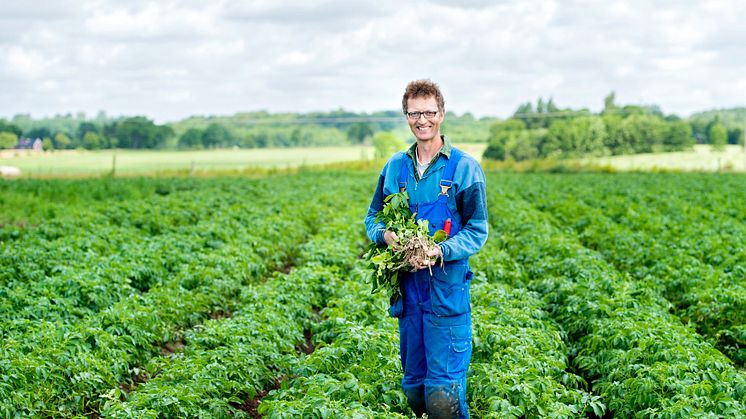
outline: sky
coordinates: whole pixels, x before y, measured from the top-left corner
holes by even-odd
[[[746,106],[746,2],[738,0],[580,1],[529,0],[518,1],[446,0],[414,1],[285,0],[225,1],[4,0],[0,5],[0,117],[7,118],[22,112],[37,117],[83,112],[90,118],[102,110],[110,116],[144,115],[162,124],[194,115],[229,115],[244,111],[297,112],[345,110],[364,112],[400,109],[404,87],[410,80],[428,78],[441,85],[447,110],[481,116],[509,117],[521,103],[551,97],[558,106],[601,111],[605,95],[615,91],[617,104],[659,105],[663,111],[684,117],[706,109]]]

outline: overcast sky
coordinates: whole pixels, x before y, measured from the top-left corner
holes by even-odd
[[[746,0],[677,1],[471,1],[441,0],[403,2],[396,0],[358,2],[343,0],[313,1],[167,1],[61,0],[39,1],[3,0],[0,4],[0,118],[28,112],[35,117],[84,111],[92,118],[101,109],[112,115],[145,115],[161,123],[195,115],[227,115],[242,111],[326,111],[340,108],[363,112],[398,109],[405,84],[415,78],[429,78],[441,84],[448,111],[508,117],[520,103],[552,96],[560,107],[602,109],[604,95],[615,90],[618,104],[659,104],[664,112],[685,116],[704,109],[746,106]]]

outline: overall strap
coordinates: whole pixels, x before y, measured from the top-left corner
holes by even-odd
[[[399,192],[402,192],[406,190],[408,177],[409,173],[408,172],[408,156],[403,151],[400,155],[399,160],[401,161],[398,180],[399,188]]]
[[[463,155],[463,152],[454,147],[451,150],[450,158],[449,158],[444,170],[443,175],[440,182],[440,186],[441,190],[440,195],[444,195],[448,196],[448,192],[452,185],[455,172],[457,166],[459,161]]]

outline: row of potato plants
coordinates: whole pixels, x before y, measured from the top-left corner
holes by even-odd
[[[396,321],[387,317],[384,297],[370,294],[358,256],[365,243],[361,220],[371,194],[370,174],[307,173],[256,181],[241,179],[102,180],[50,183],[22,181],[14,186],[0,184],[0,209],[27,201],[30,211],[25,215],[10,208],[0,226],[0,318],[4,340],[0,357],[0,416],[70,416],[78,414],[144,417],[191,416],[247,416],[246,405],[268,388],[280,386],[261,401],[259,411],[269,417],[391,417],[411,415],[398,385],[401,377]],[[469,406],[474,417],[565,417],[614,415],[620,417],[743,417],[745,380],[726,358],[667,312],[668,304],[650,282],[632,281],[586,247],[574,232],[558,226],[561,221],[520,200],[518,192],[529,187],[503,175],[490,177],[488,187],[492,230],[489,242],[473,262],[477,273],[473,285],[474,352],[469,377]],[[310,329],[315,351],[308,356],[297,353]],[[172,355],[162,355],[163,347],[176,343],[185,347]],[[37,305],[24,312],[20,302]],[[49,287],[34,288],[39,281],[48,281]]]
[[[468,392],[471,414],[475,417],[534,417],[539,416],[576,417],[587,412],[603,413],[604,407],[598,398],[583,390],[585,384],[581,378],[567,371],[567,350],[562,339],[562,332],[548,317],[543,302],[536,293],[513,288],[503,282],[501,276],[513,272],[505,267],[512,263],[504,253],[496,257],[495,241],[491,241],[475,262],[476,269],[486,271],[478,276],[473,285],[474,352],[470,368]],[[387,318],[385,297],[370,294],[363,263],[351,255],[346,263],[351,265],[347,279],[338,283],[338,297],[330,299],[321,313],[323,321],[313,326],[315,351],[299,362],[289,383],[263,399],[259,411],[268,418],[305,417],[394,417],[412,414],[400,389],[401,369],[398,353],[398,333],[395,319]],[[351,231],[335,226],[331,231],[341,240],[355,242],[354,236],[340,235],[340,231]],[[370,191],[355,199],[364,208]],[[360,214],[349,222],[360,223]]]
[[[708,186],[716,177],[667,177],[630,184],[604,176],[584,178],[582,183],[570,179],[545,178],[520,190],[539,207],[552,213],[563,223],[576,229],[583,243],[599,251],[619,269],[630,273],[634,279],[648,282],[651,288],[661,288],[661,293],[676,307],[676,313],[684,323],[694,323],[698,331],[736,363],[743,366],[746,361],[746,225],[728,215],[722,215],[707,207],[698,205],[696,201],[707,201],[706,197],[716,197],[726,192],[716,189],[696,187],[699,181]]]
[[[333,292],[329,293],[325,304],[319,311],[319,319],[311,327],[313,352],[300,358],[280,388],[273,390],[262,401],[258,411],[263,417],[278,418],[314,417],[379,418],[404,417],[410,414],[404,395],[400,390],[401,367],[398,355],[398,335],[395,321],[387,316],[384,298],[380,295],[370,295],[370,288],[360,256],[367,242],[362,222],[372,192],[365,186],[367,177],[348,179],[345,187],[335,193],[345,195],[345,205],[339,208],[339,216],[319,227],[318,236],[326,239],[322,245],[311,245],[305,258],[339,273],[329,285]]]
[[[602,255],[583,246],[574,233],[558,226],[558,221],[524,201],[503,176],[490,176],[493,187],[489,189],[490,221],[503,247],[520,265],[528,286],[543,295],[549,304],[550,313],[567,334],[573,364],[588,381],[594,394],[602,397],[602,401],[615,417],[737,417],[746,414],[746,380],[728,359],[668,311],[668,303],[657,293],[639,282],[632,281],[603,259]]]
[[[122,385],[131,385],[140,368],[169,345],[179,344],[186,330],[213,317],[219,317],[236,310],[243,288],[291,262],[314,225],[323,221],[324,203],[312,201],[302,208],[292,204],[298,189],[313,190],[314,180],[302,178],[278,178],[261,181],[222,180],[178,182],[166,188],[160,180],[152,195],[138,201],[114,200],[97,205],[89,200],[60,202],[53,218],[31,226],[10,225],[18,234],[4,234],[1,251],[0,287],[3,342],[0,346],[0,414],[5,415],[61,416],[97,412],[102,401],[98,395]],[[122,181],[121,188],[139,187],[139,181]],[[17,189],[35,189],[34,182],[16,185]],[[29,193],[28,202],[36,202],[42,194]],[[107,184],[107,189],[116,190],[116,185]]]
[[[539,294],[526,288],[521,278],[519,264],[506,253],[494,231],[486,244],[472,261],[476,274],[472,288],[472,313],[474,334],[473,353],[469,379],[469,399],[475,417],[503,418],[508,417],[542,417],[571,418],[589,415],[602,416],[607,409],[599,397],[589,392],[585,380],[571,371],[565,333],[549,316],[547,304]]]
[[[109,400],[103,410],[104,417],[154,417],[171,416],[204,417],[250,417],[263,391],[284,384],[303,355],[302,351],[311,348],[305,340],[318,316],[317,311],[340,292],[339,284],[350,260],[355,260],[359,246],[345,231],[359,232],[360,228],[350,223],[350,212],[354,207],[345,207],[346,197],[339,180],[332,182],[321,177],[317,185],[304,189],[307,195],[297,194],[293,204],[310,212],[317,201],[325,206],[316,210],[319,215],[318,222],[307,226],[314,235],[299,248],[295,265],[289,273],[277,273],[266,281],[243,289],[238,309],[231,317],[208,322],[189,331],[184,338],[184,351],[172,356],[152,359],[147,368],[154,377],[127,393],[114,389],[106,396]]]

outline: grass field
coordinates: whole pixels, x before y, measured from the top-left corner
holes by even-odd
[[[630,155],[583,159],[582,162],[611,167],[620,171],[643,170],[641,171],[660,170],[691,171],[746,171],[746,158],[743,146],[729,145],[722,151],[713,151],[711,145],[695,145],[694,150],[685,152],[657,153]]]
[[[126,175],[139,174],[152,174],[166,172],[193,171],[238,170],[248,168],[286,168],[307,165],[366,159],[372,156],[372,147],[359,146],[333,147],[278,149],[230,149],[190,151],[132,150],[70,151],[37,154],[26,152],[6,152],[6,156],[0,159],[0,165],[19,167],[24,177],[86,176],[111,173],[116,155],[116,174]]]
[[[180,172],[207,172],[241,170],[250,168],[271,169],[284,169],[312,165],[318,165],[341,162],[367,160],[373,157],[373,146],[342,146],[337,147],[242,149],[231,149],[187,151],[139,150],[112,150],[90,151],[81,150],[46,153],[35,153],[24,151],[6,151],[0,155],[0,166],[14,166],[20,169],[23,177],[43,178],[48,177],[82,177],[110,174],[115,163],[116,175],[163,174],[176,174]],[[480,158],[486,144],[464,144],[458,146],[475,157]]]
[[[33,153],[22,151],[6,151],[0,155],[0,166],[14,166],[20,169],[23,177],[39,178],[52,177],[79,177],[98,176],[111,173],[116,154],[116,175],[122,176],[135,175],[204,173],[249,170],[253,168],[264,169],[284,169],[343,162],[351,162],[372,159],[374,149],[369,146],[341,146],[337,147],[246,149],[232,149],[189,151],[134,150],[71,151],[47,153]],[[716,152],[708,145],[696,145],[693,151],[587,158],[577,161],[582,165],[603,166],[619,171],[746,171],[746,157],[741,146],[727,146],[724,151]],[[466,152],[479,159],[486,147],[485,143],[456,144]]]

